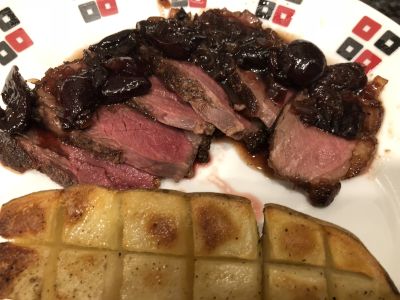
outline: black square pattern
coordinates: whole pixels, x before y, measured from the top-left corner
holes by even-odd
[[[269,20],[270,18],[271,17],[276,5],[277,4],[271,1],[261,0],[260,0],[256,11],[256,16],[263,19]]]
[[[89,1],[91,2],[84,3],[78,6],[80,11],[83,18],[86,23],[94,21],[101,18],[101,16],[95,1]]]
[[[1,41],[0,44],[0,64],[4,66],[8,64],[10,62],[17,57],[17,54],[12,49],[5,41]]]
[[[352,38],[350,37],[348,37],[339,48],[337,51],[337,53],[349,61],[354,58],[357,53],[363,48],[363,45],[358,42]]]
[[[385,54],[390,55],[400,46],[400,38],[395,34],[392,31],[388,30],[383,35],[375,44],[376,47],[385,53]]]
[[[288,0],[286,1],[291,2],[297,4],[301,4],[303,0]]]
[[[0,26],[1,30],[5,32],[14,27],[20,23],[19,19],[16,17],[12,10],[8,7],[6,7],[0,11]]]
[[[172,0],[171,2],[171,6],[174,7],[184,7],[188,6],[188,1],[186,0]]]

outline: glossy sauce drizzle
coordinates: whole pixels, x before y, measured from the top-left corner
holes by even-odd
[[[260,172],[264,175],[270,178],[274,178],[274,171],[269,167],[268,162],[268,150],[255,154],[250,154],[243,143],[234,140],[228,139],[225,141],[229,142],[236,151],[242,160],[251,168]]]
[[[242,192],[240,192],[236,190],[228,183],[217,175],[215,171],[208,176],[208,180],[215,185],[224,193],[239,196],[244,197],[250,200],[251,202],[252,207],[255,213],[256,219],[257,221],[261,221],[263,218],[263,203],[255,196],[250,193]]]

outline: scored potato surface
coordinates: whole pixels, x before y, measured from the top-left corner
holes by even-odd
[[[20,198],[5,204],[0,212],[0,234],[14,242],[0,244],[0,299],[73,299],[178,300],[182,299],[213,300],[257,300],[370,299],[400,299],[397,291],[384,270],[357,238],[338,227],[278,205],[266,205],[264,212],[265,221],[263,239],[259,240],[256,221],[249,201],[240,197],[209,193],[188,194],[171,191],[146,191],[142,190],[118,192],[91,186],[76,186],[65,190],[37,193]]]
[[[82,189],[74,187],[64,191],[61,199],[61,203],[64,209],[63,219],[62,240],[65,244],[77,245],[97,248],[118,249],[119,231],[119,203],[114,200],[114,192],[103,189]]]
[[[124,192],[120,194],[121,204],[121,211],[123,226],[123,234],[122,245],[123,249],[133,251],[183,255],[191,252],[191,246],[189,242],[191,238],[191,224],[189,206],[189,201],[182,195],[167,192],[151,193],[144,191],[138,191],[133,194],[130,192]]]
[[[23,239],[21,240],[37,239],[45,241],[51,241],[54,237],[54,229],[56,213],[59,204],[58,201],[61,195],[61,191],[46,191],[44,192],[40,192],[16,199],[5,204],[1,207],[0,230],[0,236],[10,239],[16,240]]]
[[[185,258],[177,257],[171,257],[159,255],[135,254],[128,254],[124,257],[123,268],[123,279],[121,293],[121,299],[127,300],[142,299],[152,299],[156,300],[160,299],[171,300],[189,299],[190,291],[189,283],[188,279],[190,276],[186,260]]]
[[[191,213],[193,222],[194,246],[194,252],[196,256],[234,257],[246,259],[256,259],[258,254],[258,234],[256,221],[251,206],[248,202],[237,198],[229,198],[224,195],[213,195],[212,197],[208,194],[193,194],[191,199]]]
[[[265,212],[266,221],[264,225],[266,229],[267,234],[264,242],[270,245],[270,251],[264,253],[266,256],[273,260],[298,262],[306,264],[310,264],[318,266],[323,266],[326,264],[323,233],[321,225],[313,221],[300,216],[288,213],[278,208],[272,207]],[[263,246],[265,250],[266,245]]]
[[[239,261],[235,262],[227,261],[217,261],[200,259],[195,262],[194,283],[194,295],[193,299],[197,300],[220,299],[245,300],[260,299],[261,295],[261,271],[259,262],[255,261]]]
[[[102,299],[106,276],[108,259],[108,255],[115,255],[111,253],[109,254],[102,252],[89,251],[81,250],[69,249],[60,251],[57,258],[55,288],[55,294],[57,299],[83,299],[87,298],[92,299]]]
[[[49,249],[42,247],[28,246],[30,247],[21,247],[8,243],[0,244],[0,299],[10,298],[13,299],[41,299],[41,296],[43,284],[44,271],[46,267],[49,253]],[[12,285],[8,284],[12,281]]]
[[[267,299],[278,299],[282,300],[295,299],[307,299],[311,300],[316,299],[327,299],[328,295],[327,288],[327,284],[325,275],[325,271],[321,268],[311,268],[287,265],[270,264],[265,266],[265,284],[268,288],[266,294]]]

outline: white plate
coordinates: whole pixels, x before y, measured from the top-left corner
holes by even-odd
[[[382,61],[368,74],[372,77],[377,74],[390,80],[381,97],[386,111],[383,125],[379,135],[379,148],[377,158],[368,173],[344,182],[339,195],[328,208],[318,209],[310,206],[303,195],[286,187],[281,183],[272,180],[249,168],[240,160],[234,148],[224,143],[214,144],[212,148],[212,164],[198,169],[195,178],[177,183],[164,181],[161,187],[189,191],[218,191],[244,195],[252,198],[259,213],[264,202],[279,203],[344,227],[358,236],[386,269],[399,288],[400,286],[400,181],[400,126],[397,122],[400,112],[400,85],[398,73],[400,69],[400,51],[389,52],[399,46],[400,27],[376,11],[356,0],[323,1],[319,0],[297,0],[285,1],[263,1],[275,7],[268,12],[267,6],[258,10],[266,15],[272,11],[272,15],[265,24],[291,36],[307,39],[317,44],[325,53],[330,63],[347,61],[337,51],[346,39],[351,38],[354,44],[341,47],[348,52],[358,52],[351,60],[355,60],[361,55],[371,53]],[[5,47],[10,46],[17,51],[17,57],[4,66],[0,66],[0,82],[1,86],[11,66],[16,63],[25,78],[40,78],[49,67],[58,65],[81,49],[118,30],[133,27],[138,20],[165,13],[155,0],[99,0],[95,1],[79,0],[45,0],[39,1],[3,0],[0,5],[1,41],[0,54],[3,64],[7,59]],[[58,187],[45,176],[33,170],[21,175],[0,166],[0,204],[19,196],[35,191]],[[209,0],[207,6],[218,8],[226,7],[232,10],[247,9],[255,13],[259,1],[231,1]],[[390,39],[381,43],[385,45],[382,52],[375,44],[383,35]],[[189,0],[190,5],[202,5],[203,0]],[[15,25],[8,6],[21,23]],[[89,22],[85,22],[79,6],[87,17]],[[277,24],[286,22],[292,17],[287,27]],[[360,23],[359,30],[355,29],[362,18],[366,23]],[[30,46],[29,37],[34,44]],[[372,63],[374,58],[368,57]]]

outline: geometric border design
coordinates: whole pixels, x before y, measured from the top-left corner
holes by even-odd
[[[388,30],[382,36],[375,44],[376,47],[383,52],[388,55],[390,55],[399,48],[400,44],[400,38],[395,34],[392,31]]]
[[[339,48],[338,47],[337,53],[347,60],[349,61],[354,58],[357,53],[363,48],[363,45],[352,38],[350,37],[348,37],[342,44]]]

